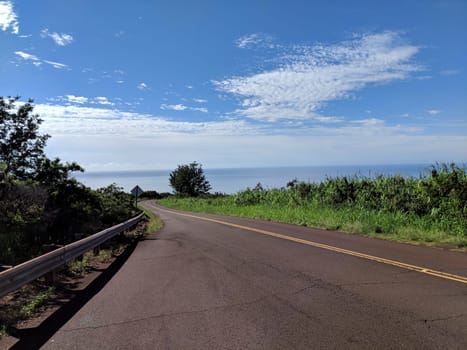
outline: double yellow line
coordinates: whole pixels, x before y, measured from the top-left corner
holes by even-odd
[[[277,233],[241,225],[231,223],[215,219],[178,212],[157,208],[159,210],[168,212],[176,215],[188,217],[201,220],[220,224],[265,235],[310,246],[357,257],[405,269],[457,282],[467,284],[467,277],[457,275],[409,264],[389,259],[379,257],[358,252],[324,244],[298,238]]]

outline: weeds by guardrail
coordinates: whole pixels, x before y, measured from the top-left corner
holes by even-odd
[[[34,280],[63,265],[88,251],[92,250],[111,238],[136,225],[143,218],[144,214],[143,212],[135,217],[124,222],[99,232],[95,234],[52,251],[13,267],[4,271],[0,272],[0,297]]]

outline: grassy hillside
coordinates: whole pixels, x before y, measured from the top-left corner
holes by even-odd
[[[380,176],[373,178],[359,176],[330,178],[320,183],[306,183],[293,180],[288,183],[286,188],[265,190],[259,186],[254,189],[247,189],[234,195],[199,198],[165,198],[159,202],[168,207],[186,210],[249,217],[341,231],[398,240],[439,244],[457,247],[467,247],[467,170],[452,163],[433,166],[430,172],[417,178],[408,178],[400,176]]]

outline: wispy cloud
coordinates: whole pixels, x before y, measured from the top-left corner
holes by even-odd
[[[192,107],[186,106],[182,104],[177,104],[173,105],[167,104],[162,104],[159,109],[166,110],[183,111],[187,110],[192,111],[197,111],[205,113],[209,112],[208,111],[208,109],[203,107]]]
[[[0,1],[0,29],[3,31],[7,31],[9,28],[13,34],[19,34],[19,24],[17,14],[14,12],[13,3],[12,1]]]
[[[42,62],[37,56],[21,51],[16,51],[15,54],[21,58],[27,61],[31,61],[34,65],[38,66],[42,64]]]
[[[99,96],[101,97],[97,97],[94,99],[95,103],[102,105],[107,105],[112,106],[116,104],[110,101],[109,101],[107,97],[105,97]]]
[[[68,66],[65,64],[53,61],[41,59],[38,57],[32,54],[27,53],[22,51],[16,51],[15,54],[16,55],[22,59],[26,61],[30,61],[33,65],[38,66],[40,66],[45,63],[46,64],[52,66],[53,68],[60,69],[68,69]]]
[[[145,90],[149,90],[149,86],[146,83],[142,82],[141,83],[137,85],[137,87],[138,89],[143,91]]]
[[[56,102],[64,102],[67,106],[71,104],[80,105],[88,104],[89,105],[93,105],[114,106],[115,104],[114,102],[110,101],[107,97],[101,96],[92,98],[92,97],[79,96],[71,95],[67,95],[63,96],[59,96],[49,100]]]
[[[399,34],[394,32],[384,32],[377,34],[369,34],[357,36],[353,40],[332,45],[294,46],[286,50],[281,49],[276,56],[277,67],[248,76],[239,76],[212,82],[217,90],[242,98],[241,107],[234,112],[239,115],[259,120],[276,121],[282,119],[320,119],[319,111],[328,102],[351,97],[355,92],[371,84],[384,83],[408,78],[412,72],[418,71],[422,68],[410,61],[419,50],[418,47],[404,43]],[[238,43],[239,47],[249,45],[256,39],[246,38]],[[327,117],[330,122],[333,117]],[[287,54],[280,53],[288,50]]]
[[[427,113],[431,115],[437,115],[441,113],[441,110],[433,109],[429,109],[431,110],[427,110]]]
[[[261,33],[254,33],[252,34],[246,35],[241,37],[236,40],[235,41],[235,45],[239,48],[245,49],[246,48],[250,48],[256,46],[273,48],[274,46],[272,37]]]
[[[65,64],[57,62],[47,60],[43,60],[43,62],[50,65],[55,68],[60,69],[68,69],[68,66]]]
[[[81,135],[116,135],[131,134],[131,136],[150,136],[156,134],[190,133],[194,134],[213,135],[227,135],[249,134],[256,133],[253,127],[247,125],[246,121],[231,121],[231,120],[211,122],[196,122],[172,121],[162,117],[146,114],[127,112],[116,109],[109,109],[71,105],[64,106],[60,105],[39,104],[35,106],[35,110],[44,120],[44,131],[54,135],[64,135],[68,134]]]
[[[209,100],[197,98],[193,98],[193,101],[199,103],[207,103],[208,101]]]
[[[71,43],[74,39],[70,34],[61,33],[51,32],[46,28],[41,31],[41,37],[46,38],[44,37],[49,37],[59,46],[65,46]]]
[[[89,99],[87,97],[79,96],[70,95],[66,95],[66,99],[70,102],[74,103],[81,104],[87,103]]]

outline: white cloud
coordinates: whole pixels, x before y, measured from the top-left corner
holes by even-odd
[[[318,127],[298,130],[294,127],[272,129],[273,124],[261,125],[243,120],[229,120],[210,122],[173,121],[161,116],[126,112],[118,110],[71,105],[66,106],[39,104],[34,108],[44,121],[41,130],[52,135],[46,150],[49,156],[57,156],[65,160],[78,162],[88,170],[170,169],[181,163],[198,160],[207,167],[256,166],[276,166],[342,164],[376,164],[408,162],[430,163],[436,160],[464,160],[467,141],[466,136],[446,135],[422,135],[419,129],[387,124],[375,118],[365,119],[335,127]]]
[[[16,51],[15,54],[25,60],[29,60],[37,62],[41,61],[40,60],[37,56],[21,51]]]
[[[159,107],[163,110],[169,110],[182,111],[188,109],[188,107],[181,104],[173,105],[163,104]]]
[[[167,104],[162,104],[160,107],[160,109],[165,110],[184,111],[184,110],[197,111],[205,113],[209,112],[208,111],[208,109],[203,107],[189,107],[182,104],[171,105]]]
[[[19,23],[17,18],[17,14],[14,11],[13,5],[12,1],[0,1],[0,28],[3,32],[10,28],[13,34],[19,34]]]
[[[70,34],[61,33],[51,32],[50,33],[48,29],[44,29],[41,31],[41,35],[44,39],[44,37],[49,37],[59,46],[65,46],[71,43],[74,39]]]
[[[21,58],[26,61],[30,61],[36,66],[40,66],[44,63],[50,65],[55,68],[58,69],[68,69],[68,66],[64,64],[48,60],[43,60],[32,54],[27,53],[22,51],[16,51],[15,54]]]
[[[197,98],[193,98],[193,101],[199,103],[207,103],[208,101],[209,100]]]
[[[236,40],[235,41],[236,46],[243,49],[245,48],[249,48],[255,46],[273,48],[274,46],[272,43],[272,39],[270,36],[260,33],[255,33],[247,35],[241,37]]]
[[[66,95],[65,97],[60,96],[56,98],[52,99],[49,100],[59,102],[65,102],[79,105],[88,104],[94,104],[110,106],[114,106],[115,104],[116,103],[112,102],[106,97],[101,96],[92,98],[81,96],[70,95]]]
[[[48,64],[57,69],[68,69],[68,66],[65,64],[52,61],[47,60],[43,60],[43,62]]]
[[[355,92],[371,84],[384,83],[408,78],[412,72],[420,71],[421,67],[409,62],[418,51],[418,47],[401,43],[402,40],[398,34],[393,32],[357,36],[354,40],[333,45],[296,46],[289,49],[287,54],[276,58],[279,63],[276,68],[248,76],[240,76],[212,82],[218,90],[242,98],[241,108],[235,111],[239,115],[259,120],[276,121],[282,119],[319,119],[319,111],[327,102],[349,98]],[[242,45],[249,45],[251,40],[241,41]]]
[[[138,89],[143,91],[144,90],[148,90],[149,88],[149,87],[146,83],[142,82],[141,83],[137,85],[137,87]]]
[[[249,134],[254,133],[254,128],[248,126],[245,121],[196,122],[171,121],[161,117],[145,114],[126,112],[114,109],[109,109],[71,105],[64,106],[60,105],[38,104],[35,108],[35,112],[39,114],[44,121],[43,127],[46,132],[52,135],[113,135],[117,137],[123,135],[128,135],[137,137],[144,136],[151,137],[156,134],[190,133],[208,135],[226,135]],[[74,98],[83,99],[79,97],[73,96]]]
[[[437,115],[441,113],[441,111],[436,109],[429,109],[431,110],[427,110],[427,113],[431,115]]]
[[[66,95],[66,97],[68,101],[73,103],[82,104],[87,103],[89,99],[87,97],[79,96],[70,95]]]
[[[114,103],[109,101],[107,98],[108,97],[96,97],[95,99],[95,103],[102,105],[108,105],[112,106],[115,105]]]

